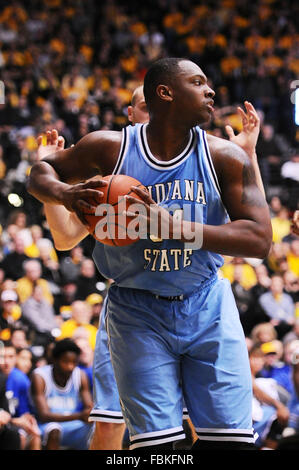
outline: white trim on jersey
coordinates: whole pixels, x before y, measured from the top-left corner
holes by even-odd
[[[138,138],[139,148],[144,159],[151,167],[160,170],[170,170],[175,168],[182,164],[190,155],[193,151],[196,143],[196,135],[193,128],[190,131],[190,135],[189,140],[184,150],[178,155],[172,159],[168,161],[163,161],[156,158],[152,153],[149,147],[146,134],[146,129],[148,124],[142,124],[138,129]]]
[[[114,169],[112,173],[114,175],[118,174],[122,166],[123,161],[125,156],[126,155],[129,144],[129,134],[128,126],[127,126],[122,129],[122,140],[119,155]]]

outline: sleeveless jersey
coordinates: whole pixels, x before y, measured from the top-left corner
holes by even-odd
[[[122,147],[113,174],[124,174],[135,178],[147,187],[153,199],[172,213],[182,210],[184,220],[190,220],[211,225],[221,225],[227,222],[227,213],[221,200],[219,184],[209,151],[205,132],[198,127],[191,128],[189,142],[183,151],[170,161],[161,161],[155,158],[149,148],[146,136],[146,124],[137,124],[123,129]],[[153,241],[149,236],[147,239],[141,239],[129,246],[115,247],[96,242],[93,254],[94,261],[101,274],[115,282],[120,287],[144,289],[158,295],[171,296],[191,293],[205,281],[215,275],[224,262],[221,255],[204,250],[194,248],[192,244],[184,243],[178,240]]]
[[[49,408],[52,413],[60,413],[66,415],[79,411],[82,407],[81,399],[79,394],[81,382],[81,373],[79,367],[75,367],[69,379],[64,387],[61,387],[55,383],[53,375],[53,365],[47,365],[35,369],[34,373],[39,375],[45,380],[45,395]]]

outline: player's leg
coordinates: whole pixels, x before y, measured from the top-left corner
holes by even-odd
[[[90,450],[121,450],[125,426],[120,405],[118,392],[110,357],[110,353],[108,347],[108,339],[105,327],[106,307],[106,299],[101,312],[99,327],[96,339],[96,343],[93,366],[93,399],[94,405],[89,417],[89,421],[95,422],[95,424],[90,444]]]
[[[177,338],[169,333],[174,320],[171,309],[153,296],[131,289],[122,289],[112,285],[109,290],[108,313],[108,333],[113,366],[123,409],[123,413],[130,435],[130,450],[151,446],[166,445],[185,437],[182,426],[182,392],[180,384],[180,371],[179,356],[176,352]]]
[[[121,450],[122,448],[123,437],[125,429],[125,424],[115,423],[111,423],[96,421],[95,425],[90,443],[89,450]]]
[[[182,370],[184,395],[190,416],[199,438],[193,448],[245,449],[254,448],[254,434],[252,424],[252,383],[246,344],[238,313],[229,282],[225,280],[217,280],[192,299],[190,303],[190,324],[197,335],[192,334],[192,340],[183,361]]]

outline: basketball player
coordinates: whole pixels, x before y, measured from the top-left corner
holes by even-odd
[[[36,368],[32,376],[32,394],[33,400],[39,419],[39,425],[42,432],[45,446],[47,450],[59,450],[61,446],[68,447],[72,449],[81,450],[87,449],[88,445],[88,440],[91,430],[91,425],[87,421],[92,404],[87,376],[78,366],[78,361],[80,353],[80,348],[71,340],[67,338],[56,343],[52,351],[53,364],[48,365]]]
[[[206,76],[196,64],[186,59],[163,59],[152,66],[145,77],[144,92],[150,115],[149,124],[125,128],[122,133],[99,131],[86,136],[72,148],[57,152],[32,168],[28,191],[44,203],[61,204],[84,220],[84,210],[95,210],[88,200],[91,195],[100,203],[102,195],[96,182],[78,183],[99,173],[103,175],[118,173],[133,176],[152,189],[152,196],[135,188],[135,192],[143,198],[145,210],[151,205],[161,213],[158,233],[163,223],[169,224],[170,234],[174,229],[173,224],[178,223],[186,228],[185,220],[178,221],[154,201],[161,187],[168,191],[168,198],[182,205],[187,201],[202,215],[201,222],[194,222],[179,240],[163,240],[156,243],[149,238],[126,247],[114,248],[96,242],[94,258],[102,274],[115,280],[108,293],[108,329],[112,360],[126,423],[130,431],[131,449],[155,446],[171,447],[172,442],[184,437],[181,424],[182,397],[184,393],[190,416],[200,438],[200,448],[248,448],[254,441],[251,417],[251,381],[246,344],[229,282],[217,279],[217,271],[223,262],[220,254],[264,258],[268,254],[272,236],[269,212],[265,199],[257,186],[253,167],[246,153],[233,143],[206,134],[197,126],[211,119],[214,92],[208,86]],[[203,233],[202,249],[187,249],[184,244],[199,231]]]

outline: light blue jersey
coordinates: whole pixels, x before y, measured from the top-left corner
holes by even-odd
[[[35,369],[33,373],[39,375],[43,378],[45,385],[45,396],[50,412],[68,416],[82,409],[82,402],[80,397],[81,377],[81,371],[79,367],[75,367],[65,386],[61,387],[56,384],[53,375],[53,365],[47,365]],[[61,433],[60,442],[61,446],[69,449],[84,450],[88,449],[88,444],[92,428],[90,424],[77,419],[69,421],[59,422],[38,423],[42,436],[43,444],[46,445],[50,432],[57,429]]]
[[[211,225],[221,225],[227,221],[227,214],[221,200],[219,185],[207,144],[206,133],[198,127],[193,128],[190,132],[189,142],[184,150],[176,157],[169,161],[160,161],[153,156],[147,144],[146,131],[146,124],[138,124],[124,128],[121,151],[114,172],[116,174],[124,174],[135,178],[147,187],[153,199],[159,204],[171,210],[182,210],[184,205],[184,219]],[[177,240],[166,240],[155,242],[148,238],[124,247],[113,247],[97,242],[93,254],[94,260],[100,272],[108,278],[113,279],[118,286],[141,289],[145,289],[155,294],[169,296],[188,294],[214,275],[223,264],[223,259],[221,255],[200,249],[195,249]]]

